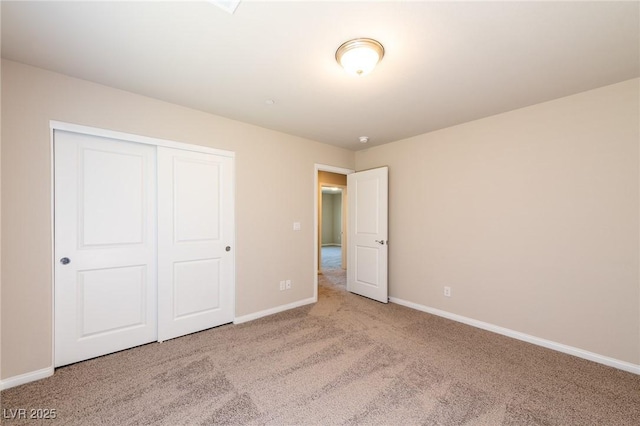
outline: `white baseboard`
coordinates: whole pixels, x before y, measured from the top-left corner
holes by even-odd
[[[488,323],[404,300],[392,297],[388,301],[401,305],[472,326],[557,351],[595,362],[635,374],[640,375],[640,365],[635,364],[591,352],[570,346],[537,337]],[[48,367],[42,369],[11,377],[0,381],[0,390],[4,390],[54,375],[54,367]],[[240,324],[281,312],[317,302],[313,297],[235,318],[233,324]]]
[[[394,303],[462,323],[509,337],[578,357],[602,364],[635,374],[640,375],[640,365],[635,364],[601,355],[574,347],[544,339],[509,329],[492,324],[437,309],[393,297],[388,300]]]
[[[250,321],[281,312],[299,307],[317,302],[317,299],[312,297],[312,298],[305,299],[284,305],[250,314],[238,317],[237,316],[233,322],[235,324],[239,324]]]
[[[54,367],[48,367],[46,368],[26,373],[16,376],[11,377],[0,381],[0,390],[4,390],[48,377],[52,376],[54,373]]]
[[[54,367],[48,367],[43,369],[0,380],[0,390],[4,390],[51,376],[54,374]],[[317,302],[315,298],[312,297],[273,308],[235,318],[233,322],[235,324],[239,324],[250,321],[281,312]]]

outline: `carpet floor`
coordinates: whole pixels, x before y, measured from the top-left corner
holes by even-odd
[[[341,268],[342,262],[342,247],[338,246],[325,246],[321,248],[321,270],[326,271],[341,272],[345,271]]]
[[[638,376],[393,304],[384,305],[344,291],[344,271],[324,268],[319,276],[319,302],[240,325],[226,325],[165,342],[150,344],[57,369],[53,377],[2,391],[3,424],[26,424],[30,421],[6,419],[8,410],[23,408],[56,409],[57,418],[40,424],[83,425],[207,425],[211,424],[330,425],[337,424],[426,425],[640,425],[640,376]]]

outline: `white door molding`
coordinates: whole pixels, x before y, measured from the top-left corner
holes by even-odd
[[[70,132],[119,140],[163,147],[173,148],[183,150],[207,153],[235,158],[235,152],[231,151],[217,149],[201,145],[196,145],[164,139],[150,137],[121,132],[81,125],[52,120],[50,121],[51,137],[51,143],[53,146],[53,132],[56,130],[62,130]]]

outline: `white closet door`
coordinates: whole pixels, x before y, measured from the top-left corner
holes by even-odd
[[[234,314],[234,241],[233,158],[224,156],[158,147],[158,273],[158,340],[165,340],[231,322]]]
[[[155,147],[100,137],[56,130],[54,135],[55,179],[55,366],[60,366],[157,340],[156,247],[156,188]]]

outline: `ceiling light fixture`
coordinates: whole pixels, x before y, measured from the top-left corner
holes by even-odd
[[[360,76],[366,75],[373,70],[376,65],[384,57],[384,48],[381,43],[375,40],[367,38],[357,38],[343,43],[336,51],[336,60],[348,73]]]

